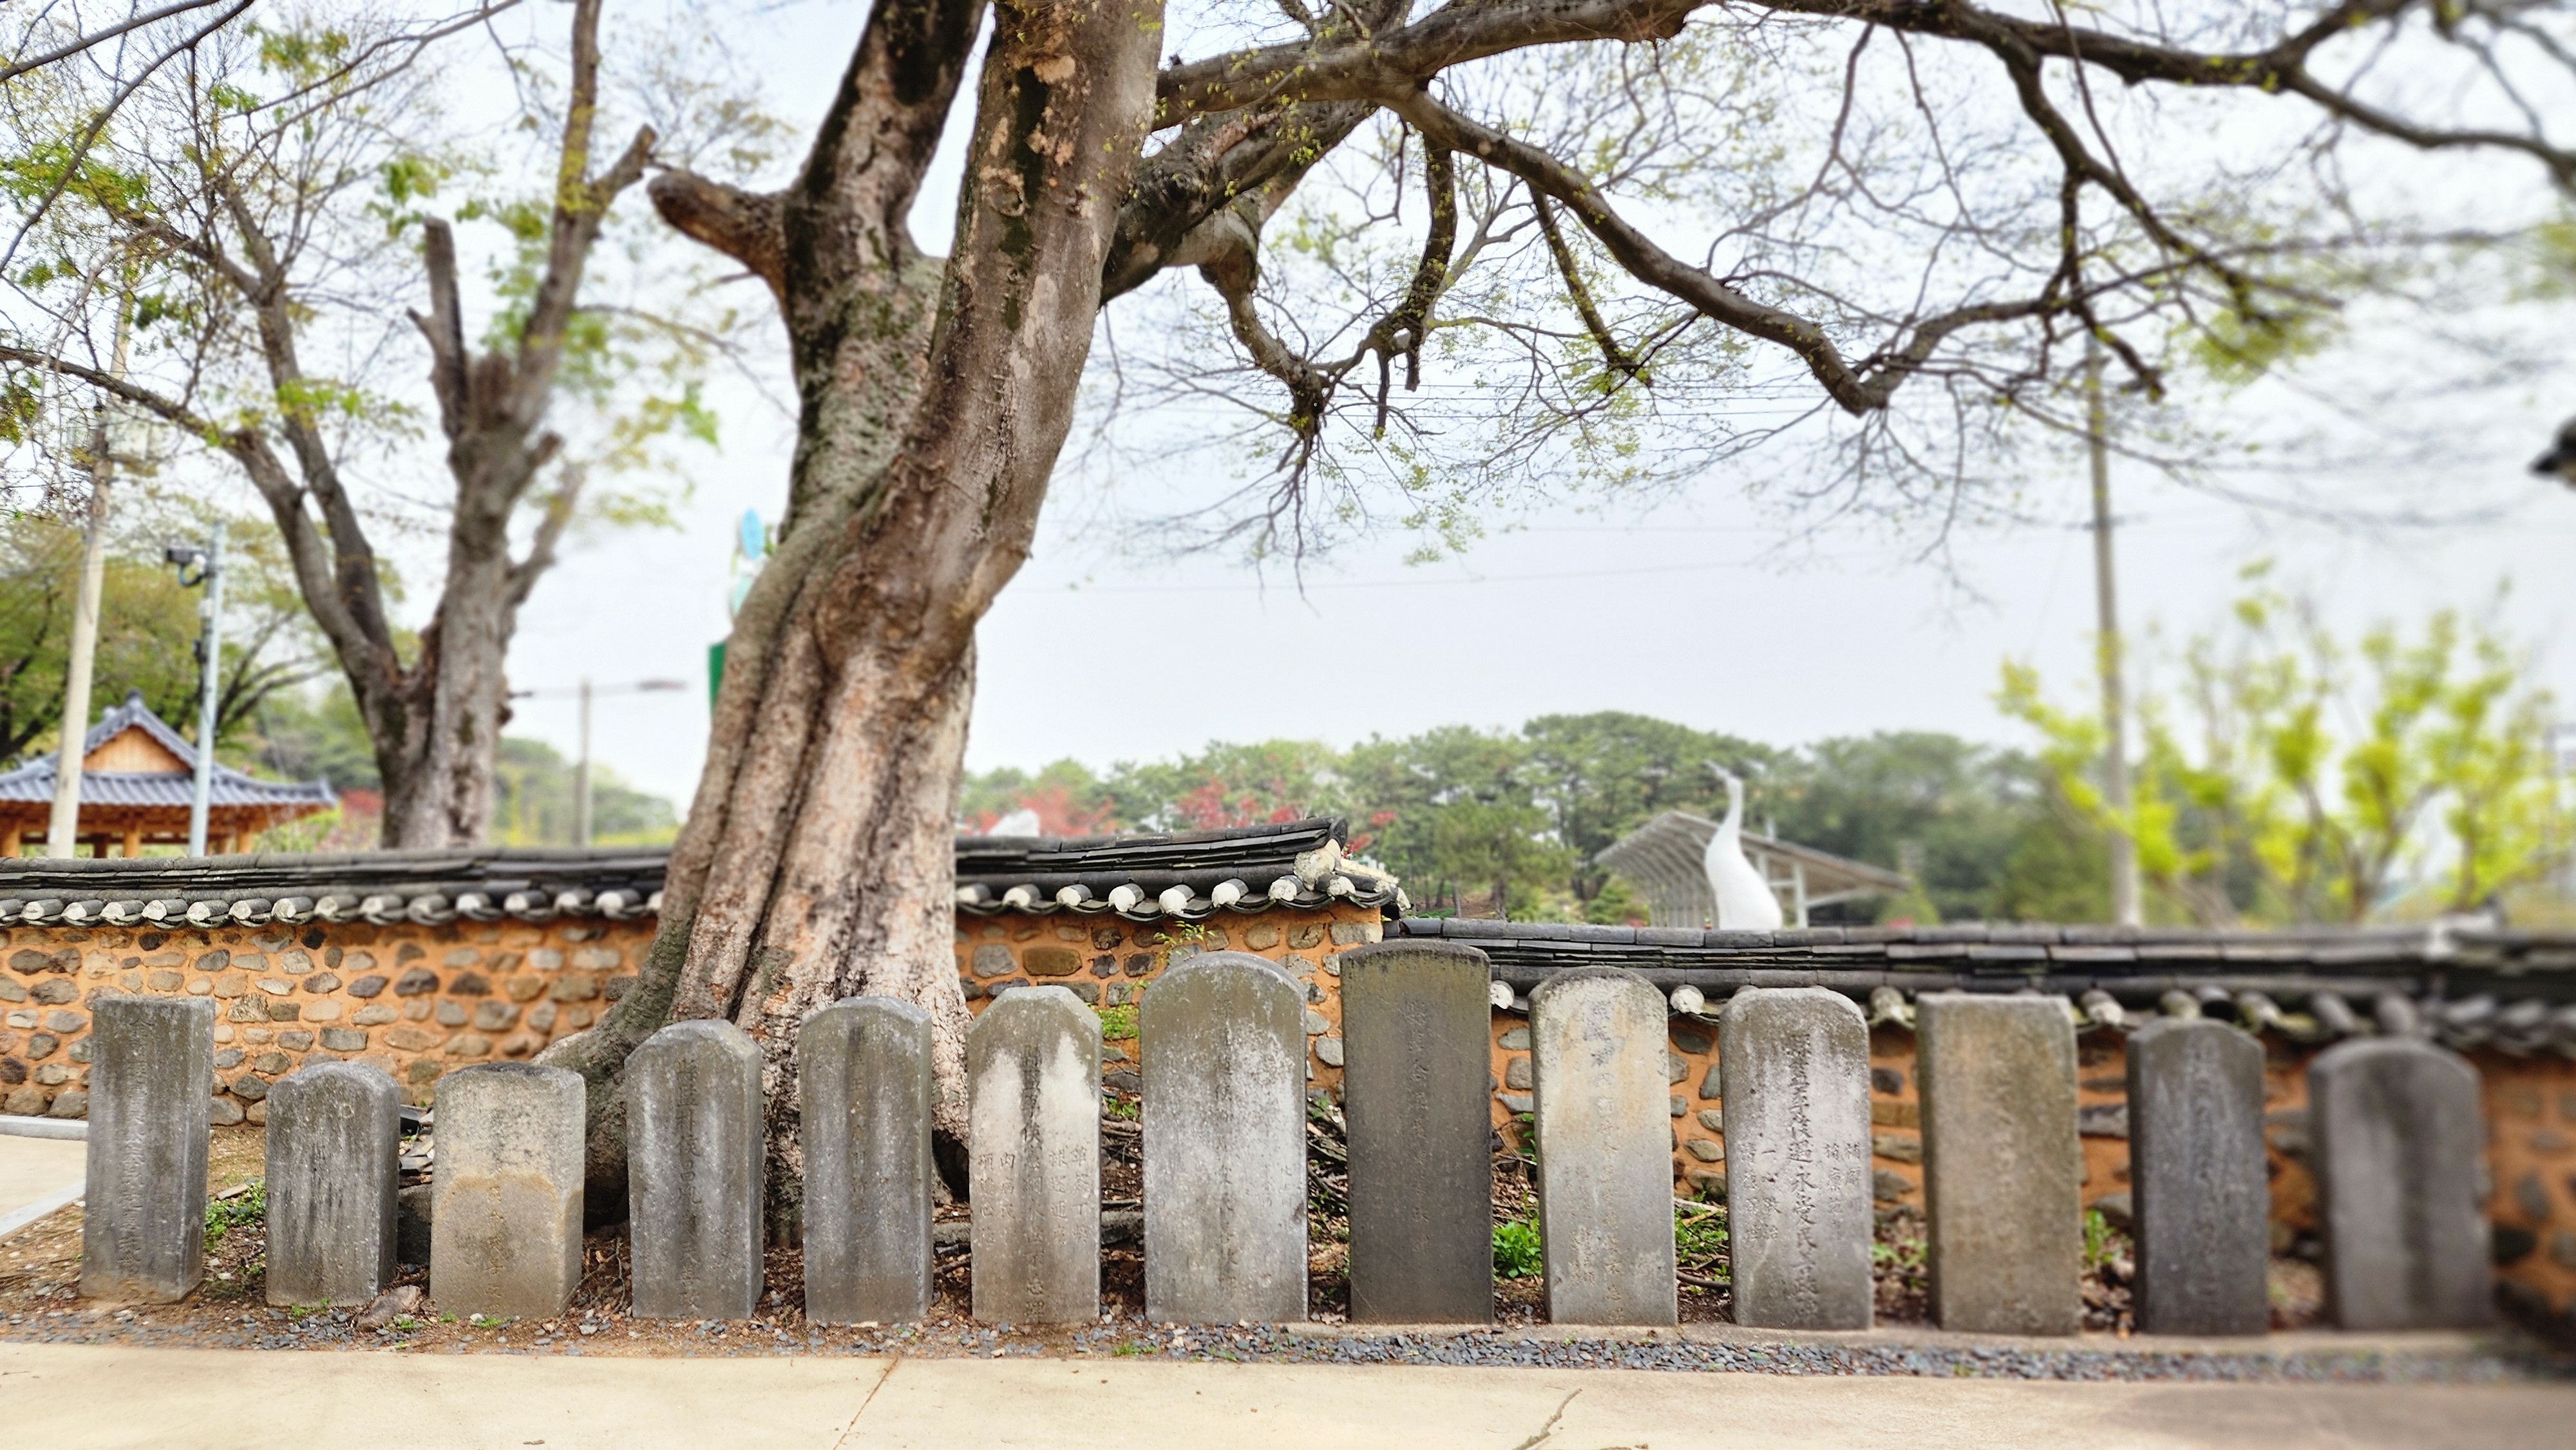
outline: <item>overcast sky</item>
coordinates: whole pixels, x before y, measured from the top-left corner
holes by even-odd
[[[1891,540],[1857,527],[1799,542],[1745,501],[1745,483],[1789,461],[1757,456],[1653,506],[1601,515],[1543,511],[1461,561],[1407,568],[1401,540],[1347,550],[1297,588],[1214,558],[1142,565],[1068,524],[1102,480],[1062,475],[1033,559],[983,625],[969,768],[1163,757],[1221,739],[1296,737],[1343,743],[1454,722],[1509,727],[1537,714],[1625,708],[1781,744],[1881,730],[1930,729],[2019,744],[1990,701],[2005,657],[2034,659],[2067,702],[2082,699],[2094,616],[2081,470],[2029,480],[2029,508],[2061,523],[1954,537],[1945,564],[1922,562],[1921,539]],[[2546,383],[2467,399],[2438,458],[2364,470],[2349,481],[2357,500],[2479,501],[2496,512],[2473,526],[2391,531],[2288,518],[2178,488],[2133,465],[2115,479],[2124,618],[2180,635],[2214,622],[2248,561],[2273,558],[2282,584],[2313,594],[2346,630],[2388,617],[2412,624],[2443,605],[2480,609],[2510,579],[2502,616],[2563,702],[2576,702],[2576,491],[2520,472],[2576,398]],[[509,669],[520,688],[678,676],[691,691],[603,701],[596,726],[597,757],[631,782],[686,804],[706,731],[705,650],[723,634],[733,520],[747,508],[775,519],[784,493],[787,437],[746,391],[723,387],[727,448],[697,467],[683,528],[581,539],[527,606]],[[860,6],[773,9],[734,34],[781,115],[810,121],[848,52]],[[2394,377],[2416,362],[2403,332],[2361,337],[2334,365]],[[574,747],[571,703],[524,700],[512,731]],[[1199,480],[1146,474],[1118,479],[1122,494],[1181,495]],[[954,183],[946,177],[915,213],[924,234],[945,229]]]

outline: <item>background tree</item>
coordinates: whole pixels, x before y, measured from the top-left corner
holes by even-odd
[[[1709,765],[1720,764],[1748,781],[1748,828],[1760,830],[1779,803],[1766,789],[1768,776],[1783,758],[1779,751],[1728,734],[1699,731],[1630,712],[1601,712],[1576,716],[1545,716],[1524,724],[1536,796],[1553,820],[1556,833],[1582,864],[1574,882],[1574,895],[1587,902],[1603,887],[1607,874],[1590,860],[1619,837],[1664,810],[1682,810],[1714,818],[1724,815],[1726,792]]]
[[[327,779],[342,793],[338,816],[320,827],[298,822],[263,836],[261,849],[362,849],[371,840],[382,791],[365,726],[343,682],[334,681],[329,688],[282,691],[265,698],[233,743],[235,757],[285,779]],[[554,747],[540,740],[505,735],[498,746],[493,819],[484,838],[494,845],[562,848],[575,843],[576,766]],[[667,844],[677,830],[677,810],[670,800],[632,788],[613,771],[593,761],[593,842],[603,845]]]
[[[1462,911],[1469,897],[1476,897],[1479,914],[1533,918],[1559,912],[1578,858],[1538,800],[1529,744],[1525,736],[1452,725],[1399,740],[1374,739],[1350,751],[1344,769],[1354,823],[1354,845],[1387,863],[1428,911]]]
[[[1768,779],[1762,808],[1786,839],[1910,874],[1917,881],[1923,901],[1887,907],[1938,920],[2007,919],[2090,922],[2105,914],[2098,875],[2062,880],[2051,860],[2075,838],[2051,797],[2048,773],[2031,756],[1937,732],[1904,731],[1819,741],[1798,750]]]
[[[517,846],[568,846],[574,843],[578,785],[574,763],[549,744],[537,740],[505,737],[501,743],[492,838],[498,844]],[[594,762],[592,766],[592,841],[602,846],[669,843],[678,826],[675,808],[669,800],[630,787],[617,773]]]
[[[194,736],[202,678],[195,652],[200,630],[197,592],[181,588],[160,553],[164,539],[178,536],[171,509],[133,511],[110,545],[95,667],[97,701],[111,707],[132,690],[183,734]],[[80,529],[39,514],[0,517],[0,761],[13,765],[56,746],[82,542]],[[218,748],[234,743],[276,694],[310,680],[324,668],[275,535],[252,520],[235,521],[217,725]]]
[[[386,846],[435,846],[479,840],[491,816],[494,752],[507,714],[504,663],[519,611],[583,510],[632,517],[632,501],[588,495],[593,470],[636,462],[659,434],[713,434],[686,378],[657,395],[638,351],[684,335],[583,298],[591,258],[617,198],[641,178],[657,136],[643,126],[607,161],[593,156],[601,109],[600,0],[575,0],[559,94],[537,56],[513,56],[549,141],[551,175],[539,200],[470,196],[459,219],[497,223],[505,235],[488,326],[471,339],[452,223],[426,210],[432,196],[488,163],[439,140],[438,86],[419,50],[433,35],[405,20],[303,11],[209,35],[126,85],[59,65],[12,83],[6,182],[32,262],[15,272],[0,356],[12,395],[72,408],[98,394],[158,433],[164,451],[205,450],[238,468],[266,505],[314,623],[329,644],[374,744]],[[376,536],[402,526],[437,527],[448,545],[427,621],[416,633],[397,625]],[[377,471],[410,444],[424,419],[392,377],[422,355],[447,481],[434,510],[405,509]],[[549,414],[566,388],[610,417],[569,445]],[[119,315],[131,320],[135,358],[129,372],[110,365],[100,334]],[[426,272],[427,307],[404,318]]]
[[[1240,745],[1212,743],[1203,751],[1169,763],[1121,763],[1102,784],[1101,794],[1108,817],[1136,830],[1207,830],[1293,820],[1320,814],[1348,813],[1337,753],[1316,742],[1274,740]]]
[[[1080,762],[1067,758],[1049,764],[1032,773],[1009,767],[963,778],[958,812],[959,830],[973,835],[989,832],[1007,817],[1025,809],[1039,816],[1041,834],[1068,836],[1096,835],[1120,829],[1123,824],[1100,777]]]
[[[1920,899],[1827,905],[1817,919],[1866,921],[1883,912],[1928,919],[2092,920],[2101,914],[2102,878],[2081,871],[2081,825],[2053,799],[2048,772],[2031,756],[1933,732],[1896,732],[1778,747],[1628,712],[1541,716],[1512,731],[1449,726],[1338,750],[1316,742],[1217,743],[1171,762],[1118,762],[1100,773],[1067,759],[1034,774],[1009,767],[964,777],[960,825],[980,830],[1025,807],[1051,832],[1070,822],[1083,831],[1198,828],[1186,809],[1212,798],[1229,803],[1228,825],[1332,813],[1349,821],[1351,849],[1398,875],[1420,913],[1617,922],[1646,919],[1646,905],[1590,857],[1665,809],[1720,813],[1724,798],[1710,772],[1680,767],[1710,758],[1761,775],[1752,780],[1752,817],[1791,840],[1916,875]]]
[[[2415,638],[2383,623],[2349,647],[2324,629],[2311,610],[2265,585],[2237,603],[2224,627],[2193,637],[2183,649],[2180,698],[2142,698],[2143,746],[2133,811],[2117,821],[2091,779],[2100,748],[2098,724],[2048,705],[2034,670],[2008,664],[2001,699],[2008,711],[2038,730],[2059,794],[2092,829],[2123,825],[2137,834],[2142,872],[2171,915],[2205,923],[2359,921],[2405,906],[2462,912],[2550,871],[2563,854],[2569,808],[2549,754],[2550,696],[2524,682],[2521,653],[2491,631],[2448,610],[2435,613]]]

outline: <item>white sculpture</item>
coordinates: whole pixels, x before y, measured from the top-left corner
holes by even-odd
[[[1721,930],[1773,930],[1782,926],[1784,918],[1778,899],[1744,852],[1740,838],[1745,794],[1740,779],[1712,761],[1709,768],[1724,782],[1728,797],[1727,811],[1704,853],[1703,862],[1716,906],[1716,925]]]

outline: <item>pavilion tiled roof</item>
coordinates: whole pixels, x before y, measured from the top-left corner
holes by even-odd
[[[193,770],[197,759],[194,747],[146,706],[138,692],[131,692],[121,704],[108,710],[83,738],[84,756],[130,729],[139,729],[188,767],[176,772],[82,771],[82,806],[192,809],[194,800]],[[210,782],[210,806],[219,809],[233,807],[329,809],[337,805],[337,795],[326,781],[288,783],[264,781],[217,763]],[[49,752],[14,770],[0,774],[0,802],[50,804],[54,796],[59,757]]]

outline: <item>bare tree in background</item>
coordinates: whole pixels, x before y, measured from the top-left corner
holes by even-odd
[[[657,137],[642,127],[604,160],[594,152],[600,102],[600,0],[575,0],[543,201],[482,209],[511,230],[518,252],[503,257],[502,308],[479,345],[469,334],[450,222],[425,212],[426,196],[467,161],[422,140],[437,106],[423,47],[454,28],[301,13],[300,28],[231,28],[159,56],[152,85],[73,84],[65,68],[96,58],[98,49],[12,82],[16,194],[33,263],[20,269],[1,358],[24,417],[44,378],[94,388],[178,443],[225,455],[255,487],[282,535],[305,603],[336,657],[371,736],[385,789],[384,845],[421,848],[479,841],[490,817],[494,755],[508,708],[504,664],[519,612],[582,506],[590,458],[568,454],[548,415],[571,370],[595,382],[621,344],[580,294],[611,206],[642,177]],[[435,607],[415,639],[397,626],[373,534],[410,520],[369,503],[356,479],[415,432],[414,414],[382,369],[415,358],[422,339],[450,490],[432,506],[447,539]],[[109,301],[133,309],[151,363],[120,377],[95,357],[93,319]],[[611,452],[657,427],[697,426],[693,398],[646,407],[654,422],[620,425]],[[323,316],[356,319],[354,338],[323,332]],[[425,265],[427,307],[407,317]]]

